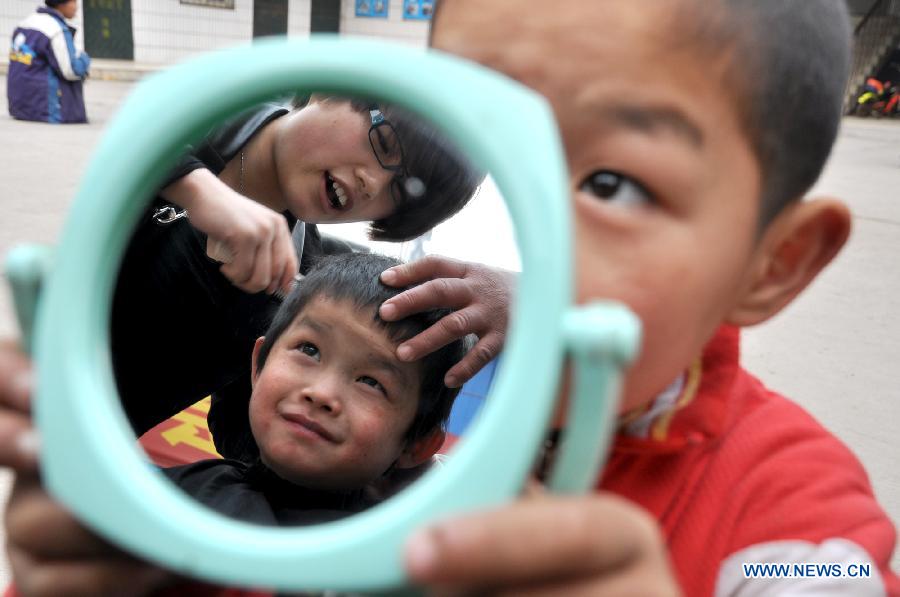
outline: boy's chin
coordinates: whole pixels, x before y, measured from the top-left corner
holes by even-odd
[[[326,477],[315,471],[302,471],[294,468],[282,466],[268,459],[261,457],[262,462],[274,473],[280,478],[294,485],[313,490],[327,492],[340,492],[361,488],[366,483],[358,483],[345,479],[336,479],[333,474]]]
[[[557,394],[556,406],[552,420],[551,429],[563,429],[566,424],[571,393],[574,386],[571,382],[570,370],[567,366],[560,389]],[[657,395],[634,395],[625,388],[621,393],[613,398],[619,401],[616,413],[620,420],[645,407],[655,399]]]

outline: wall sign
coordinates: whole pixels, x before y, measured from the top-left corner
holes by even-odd
[[[180,0],[180,3],[184,5],[194,5],[235,10],[235,0]]]
[[[410,20],[431,20],[434,9],[435,0],[404,0],[403,9],[403,18]]]
[[[387,18],[388,14],[388,0],[356,0],[356,8],[355,15],[358,17],[381,18]]]

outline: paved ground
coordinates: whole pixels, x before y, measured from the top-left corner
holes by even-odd
[[[896,308],[900,287],[900,157],[900,122],[883,122],[846,119],[837,149],[818,190],[844,198],[855,212],[855,231],[847,250],[816,284],[779,318],[744,335],[745,362],[772,386],[795,398],[855,450],[869,471],[878,496],[895,521],[900,521],[900,438],[895,434],[900,416],[900,391],[895,370],[900,362],[900,309]],[[7,140],[0,152],[0,202],[7,214],[0,221],[0,255],[20,242],[54,242],[82,171],[105,124],[132,87],[127,83],[91,80],[87,88],[91,124],[84,126],[53,126],[15,121],[6,116],[5,100],[0,107],[0,137]],[[0,336],[9,336],[15,329],[6,293],[0,292]],[[0,562],[0,583],[5,572],[4,562]]]

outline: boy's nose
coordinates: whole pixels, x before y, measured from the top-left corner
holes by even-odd
[[[307,388],[303,395],[303,399],[308,403],[316,410],[323,411],[330,414],[339,414],[341,411],[340,389],[339,384],[332,380],[328,379],[319,379],[315,384]]]

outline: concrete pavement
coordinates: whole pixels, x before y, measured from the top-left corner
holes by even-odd
[[[847,443],[867,468],[881,502],[896,522],[900,520],[900,437],[896,434],[900,415],[900,384],[896,383],[900,352],[900,244],[900,122],[870,121],[847,119],[831,162],[816,192],[833,194],[846,200],[854,212],[855,230],[849,245],[833,266],[788,310],[773,321],[743,334],[744,361],[772,387],[795,399]],[[0,162],[0,201],[6,216],[0,219],[0,255],[20,242],[54,242],[82,172],[109,118],[131,89],[132,83],[92,80],[87,83],[88,112],[92,122],[86,125],[55,126],[14,121],[7,116],[4,89],[0,89],[0,134],[5,141]],[[7,293],[0,291],[0,336],[9,336],[15,329]]]

